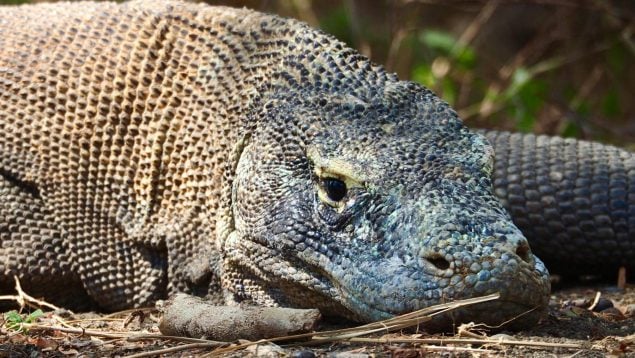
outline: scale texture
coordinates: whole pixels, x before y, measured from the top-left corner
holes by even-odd
[[[468,130],[448,105],[420,85],[402,81],[328,35],[299,22],[247,10],[165,1],[135,1],[128,3],[66,3],[0,8],[0,293],[10,292],[16,275],[27,291],[67,307],[112,310],[148,305],[175,292],[189,292],[225,304],[248,302],[261,305],[321,308],[324,313],[368,322],[450,300],[501,292],[501,300],[454,313],[454,322],[474,320],[495,324],[534,309],[512,323],[521,326],[535,322],[545,310],[550,291],[547,268],[531,251],[530,246],[555,270],[612,269],[635,262],[635,163],[633,153],[599,144],[539,136],[486,132],[494,147],[481,135]]]

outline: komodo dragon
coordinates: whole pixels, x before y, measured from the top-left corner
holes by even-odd
[[[247,10],[165,1],[136,1],[128,3],[63,3],[1,8],[0,18],[0,293],[12,290],[14,274],[31,293],[69,307],[111,310],[147,305],[177,290],[207,297],[218,302],[320,308],[324,313],[368,322],[449,300],[500,292],[501,300],[457,313],[455,319],[496,323],[535,309],[514,322],[533,323],[545,309],[550,289],[547,268],[534,254],[505,208],[552,270],[612,269],[635,262],[635,159],[632,153],[600,144],[540,136],[485,132],[495,149],[482,135],[469,131],[446,103],[422,86],[401,80],[331,37],[300,22]]]

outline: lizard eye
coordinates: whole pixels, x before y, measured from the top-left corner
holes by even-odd
[[[328,198],[334,202],[340,201],[345,197],[347,193],[347,189],[346,185],[343,181],[333,178],[327,178],[322,180],[322,186]]]

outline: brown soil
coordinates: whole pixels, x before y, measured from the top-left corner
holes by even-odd
[[[314,346],[282,347],[271,344],[264,344],[241,349],[224,355],[235,356],[258,356],[306,358],[316,356],[343,357],[390,356],[408,357],[441,356],[477,357],[492,356],[552,357],[557,356],[594,357],[614,356],[618,357],[635,357],[635,287],[620,291],[614,288],[585,286],[558,290],[552,296],[549,315],[533,329],[519,332],[503,332],[489,335],[488,340],[500,340],[504,343],[473,343],[476,336],[449,336],[405,333],[370,336],[373,340],[382,342],[364,342],[325,344]],[[20,333],[3,326],[0,330],[0,357],[28,357],[47,356],[51,357],[84,356],[130,356],[188,344],[192,345],[198,343],[181,340],[151,339],[147,338],[131,341],[127,337],[142,334],[158,334],[158,321],[156,312],[145,310],[124,312],[113,315],[88,313],[65,316],[60,312],[56,315],[48,313],[37,321],[37,326],[63,326],[64,322],[70,327],[86,329],[85,334],[62,332],[58,330],[31,328],[27,333]],[[199,346],[167,353],[160,356],[197,356],[211,353],[215,350],[228,348],[201,347],[199,342]],[[472,343],[442,345],[438,342],[414,343],[408,341],[433,338],[440,339],[472,339]],[[595,311],[588,310],[598,292],[602,292]],[[116,336],[107,337],[94,335],[98,332],[109,332]],[[555,346],[534,346],[535,342],[546,343],[556,343]],[[479,334],[478,330],[472,329],[474,335]]]

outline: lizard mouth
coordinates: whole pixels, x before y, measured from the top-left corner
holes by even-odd
[[[493,329],[508,329],[517,330],[529,327],[535,324],[546,313],[546,304],[537,304],[529,302],[524,302],[517,297],[511,297],[504,291],[499,299],[472,305],[450,311],[435,313],[430,320],[422,323],[421,327],[431,331],[449,331],[455,329],[460,323],[474,322],[484,324]],[[384,320],[437,304],[454,301],[450,299],[422,306],[402,306],[391,309],[383,304],[370,303],[368,298],[355,293],[325,271],[319,269],[322,273],[320,282],[328,282],[327,290],[319,290],[320,294],[327,299],[316,305],[326,316],[343,317],[360,322],[370,322]],[[477,297],[467,294],[465,296],[455,299]],[[304,285],[303,289],[316,289]],[[337,296],[332,294],[338,292]]]
[[[525,269],[523,275],[516,272],[516,276],[530,276],[526,279],[508,276],[496,279],[489,283],[490,289],[480,292],[468,287],[453,287],[425,289],[433,280],[426,281],[420,271],[417,279],[404,279],[412,276],[414,272],[393,272],[391,277],[377,277],[359,272],[359,268],[350,269],[351,265],[343,265],[350,268],[344,271],[336,269],[327,262],[309,263],[296,257],[284,257],[278,252],[272,252],[263,245],[252,242],[243,242],[234,248],[234,253],[241,252],[234,262],[243,273],[251,271],[254,275],[248,278],[252,284],[258,282],[258,292],[271,292],[268,296],[282,306],[305,308],[318,308],[325,316],[345,318],[361,322],[379,321],[437,304],[499,292],[501,299],[482,303],[435,315],[432,320],[424,323],[423,327],[430,330],[447,330],[459,324],[471,321],[508,329],[521,329],[535,324],[545,313],[548,297],[544,292],[534,292],[544,288],[546,277],[537,270],[531,273]],[[253,267],[244,266],[244,262],[252,262],[245,253],[258,251],[275,261],[275,265],[260,266],[256,273]],[[292,272],[293,279],[280,280],[280,272]],[[265,258],[261,262],[270,262]],[[435,276],[437,280],[444,277]]]
[[[435,314],[431,320],[423,324],[426,329],[435,330],[448,330],[461,323],[471,322],[482,323],[494,328],[517,329],[527,328],[535,324],[546,312],[550,288],[547,274],[541,268],[542,263],[538,259],[530,270],[527,263],[522,264],[516,272],[492,278],[486,290],[463,286],[462,290],[448,286],[444,288],[438,287],[426,291],[420,281],[404,282],[403,277],[409,277],[402,272],[393,276],[401,278],[394,283],[381,285],[368,289],[376,296],[365,294],[358,284],[352,284],[343,278],[329,277],[339,293],[340,301],[350,312],[347,316],[358,321],[378,321],[439,304],[461,299],[473,298],[499,292],[500,299],[472,305],[446,312]],[[365,282],[384,282],[389,281],[376,278]],[[436,280],[443,280],[444,276],[435,276]],[[430,282],[434,281],[430,276]]]

